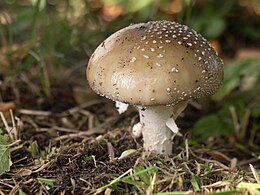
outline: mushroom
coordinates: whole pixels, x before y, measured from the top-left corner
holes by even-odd
[[[133,128],[137,133],[141,131],[143,136],[145,150],[168,155],[172,154],[173,143],[172,139],[174,135],[178,133],[178,128],[174,121],[182,111],[183,111],[190,100],[207,96],[214,94],[219,88],[223,80],[223,62],[205,38],[193,30],[186,26],[175,22],[165,21],[152,21],[150,22],[131,25],[118,31],[113,34],[100,44],[90,58],[87,69],[87,78],[90,86],[95,92],[112,100],[121,103],[126,108],[125,104],[135,105],[139,109],[140,122]]]

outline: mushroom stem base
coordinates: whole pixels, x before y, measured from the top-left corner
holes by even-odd
[[[172,140],[173,132],[167,127],[166,122],[170,120],[173,120],[174,125],[176,123],[175,122],[173,118],[173,108],[169,106],[159,106],[145,107],[138,106],[140,118],[140,122],[142,126],[142,131],[144,143],[144,150],[149,151],[154,151],[158,153],[168,155],[172,154]],[[178,131],[178,129],[176,129],[172,131]],[[176,124],[175,127],[177,128]]]

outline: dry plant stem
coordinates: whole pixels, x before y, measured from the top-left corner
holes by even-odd
[[[143,108],[145,107],[139,106],[138,106],[140,118],[140,122],[142,125],[142,132],[144,143],[144,150],[149,151],[154,151],[158,153],[163,154],[169,155],[172,154],[172,141],[171,139],[173,134],[171,130],[166,126],[166,122],[172,117],[173,117],[173,108],[169,106],[154,106]]]
[[[173,106],[173,111],[174,117],[173,117],[175,121],[179,115],[184,111],[187,106],[189,102],[189,100],[180,102],[177,104]]]

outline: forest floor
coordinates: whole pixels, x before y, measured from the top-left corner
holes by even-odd
[[[190,194],[203,193],[228,194],[255,194],[259,192],[259,174],[256,170],[260,168],[259,160],[246,152],[235,147],[235,141],[232,137],[228,138],[222,137],[216,138],[212,137],[203,144],[196,144],[191,137],[193,123],[203,114],[191,105],[177,121],[182,134],[174,138],[174,151],[172,156],[168,157],[157,155],[153,153],[143,152],[141,138],[135,139],[131,132],[131,128],[138,120],[138,113],[134,108],[130,108],[126,113],[119,115],[116,110],[113,102],[104,98],[97,97],[86,90],[84,86],[86,82],[83,74],[76,77],[66,71],[53,82],[49,98],[44,94],[37,78],[37,68],[16,77],[6,77],[1,84],[1,95],[8,108],[15,108],[14,115],[10,115],[7,108],[4,120],[8,121],[10,131],[14,138],[10,146],[12,165],[9,171],[0,176],[0,194],[96,194],[100,193],[109,194]],[[92,98],[82,103],[77,103],[85,96]]]

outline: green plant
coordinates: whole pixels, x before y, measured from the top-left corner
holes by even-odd
[[[41,177],[37,178],[38,181],[43,183],[51,187],[55,185],[56,180],[54,179],[40,178]]]
[[[154,192],[156,192],[156,188],[155,183],[156,185],[156,180],[158,172],[158,168],[155,166],[151,166],[147,168],[144,167],[140,165],[139,165],[132,170],[132,169],[129,170],[119,177],[115,179],[108,184],[98,189],[97,190],[98,193],[109,187],[114,187],[121,183],[121,182],[126,183],[131,185],[136,186],[142,189],[144,193],[145,192],[150,192],[147,194],[150,194]]]
[[[227,26],[227,19],[228,15],[235,6],[237,2],[236,0],[222,1],[213,1],[211,0],[201,7],[194,7],[197,9],[193,9],[193,13],[191,21],[189,24],[196,30],[202,34],[206,37],[210,39],[213,39],[218,37],[223,33]]]
[[[181,23],[185,24],[189,26],[192,26],[191,22],[192,16],[192,10],[195,4],[196,0],[192,0],[188,1],[183,0],[181,1],[182,3],[182,9],[178,14],[178,16],[177,21]]]
[[[0,175],[4,173],[5,172],[9,171],[12,164],[11,157],[10,148],[9,150],[8,143],[8,138],[7,136],[2,134],[3,133],[1,129],[0,130]]]

